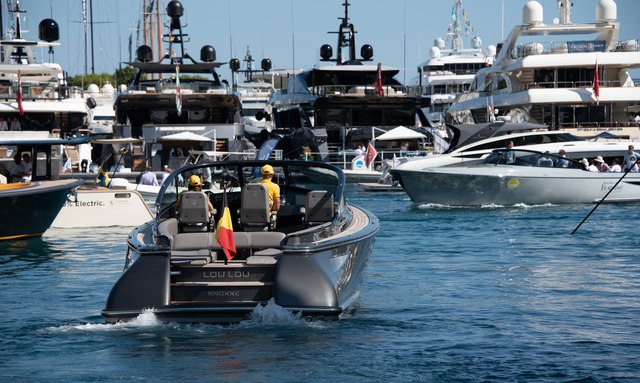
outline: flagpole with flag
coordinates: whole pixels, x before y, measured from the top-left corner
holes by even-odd
[[[17,104],[20,117],[24,116],[24,109],[22,103],[22,98],[23,98],[22,94],[22,90],[21,75],[19,70],[18,73],[18,81],[17,100]]]
[[[226,261],[231,260],[236,256],[236,248],[230,211],[228,205],[226,194],[226,188],[223,188],[223,212],[221,217],[218,222],[216,229],[216,241],[222,248],[226,256]]]
[[[176,105],[177,115],[181,117],[182,107],[182,96],[180,86],[179,76],[180,68],[179,70],[179,65],[176,65]]]
[[[594,73],[594,81],[593,88],[596,100],[597,105],[599,105],[600,90],[599,89],[599,80],[598,57],[596,56],[595,68]]]
[[[372,144],[371,141],[368,145],[364,155],[364,162],[366,167],[370,170],[373,163],[377,155],[377,152],[375,148]]]
[[[377,88],[378,94],[379,96],[383,96],[382,76],[381,63],[378,63],[377,70]]]

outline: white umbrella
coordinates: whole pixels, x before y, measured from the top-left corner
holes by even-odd
[[[424,134],[418,132],[410,129],[403,126],[399,126],[375,138],[377,140],[382,140],[382,141],[386,140],[390,141],[395,140],[413,140],[427,138]]]

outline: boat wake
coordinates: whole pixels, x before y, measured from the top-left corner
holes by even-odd
[[[276,304],[274,299],[272,297],[265,306],[259,305],[253,310],[247,323],[252,324],[272,324],[293,323],[301,321],[301,313],[293,313]]]
[[[511,205],[491,204],[482,205],[478,206],[471,206],[449,205],[429,203],[422,204],[416,205],[417,208],[422,210],[453,209],[468,209],[472,208],[485,209],[502,209],[507,208],[522,209],[526,210],[534,208],[549,207],[556,206],[552,203],[536,204],[531,204],[519,203]]]
[[[88,332],[123,330],[158,327],[165,324],[157,318],[153,312],[153,309],[146,309],[143,313],[137,316],[136,318],[126,322],[122,322],[114,324],[100,323],[91,323],[73,324],[49,327],[45,330],[48,332],[57,333]]]

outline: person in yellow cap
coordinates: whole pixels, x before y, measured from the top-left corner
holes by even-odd
[[[180,205],[182,194],[187,191],[202,191],[203,184],[199,176],[194,174],[188,178],[188,190],[183,190],[178,196],[176,207],[179,211]],[[208,206],[210,214],[213,214],[214,209],[209,199],[208,201]]]
[[[279,185],[272,182],[272,178],[274,177],[275,173],[273,167],[267,164],[262,167],[261,172],[263,179],[259,182],[264,185],[265,185],[268,191],[270,211],[277,212],[280,207],[280,190]]]

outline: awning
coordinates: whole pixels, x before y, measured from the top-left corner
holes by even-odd
[[[181,132],[177,133],[163,136],[157,139],[158,142],[168,142],[180,141],[201,142],[211,142],[215,140],[195,133],[189,132]]]
[[[390,141],[393,140],[417,140],[422,139],[427,137],[423,134],[403,126],[399,126],[375,138],[377,140],[385,141],[384,140]]]

